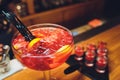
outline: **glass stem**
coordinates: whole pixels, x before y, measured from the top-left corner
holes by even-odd
[[[50,70],[46,70],[48,71],[43,71],[44,79],[45,80],[50,80],[51,79],[50,75],[51,77],[50,72]]]

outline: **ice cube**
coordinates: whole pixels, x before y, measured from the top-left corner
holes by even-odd
[[[49,54],[50,54],[50,49],[47,49],[42,53],[46,55]]]

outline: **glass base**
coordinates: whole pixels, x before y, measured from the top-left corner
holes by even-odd
[[[95,64],[92,63],[85,63],[86,66],[91,67]]]
[[[82,57],[75,57],[75,59],[78,61],[80,61],[84,58]]]
[[[96,69],[97,72],[100,73],[105,73],[105,70]]]

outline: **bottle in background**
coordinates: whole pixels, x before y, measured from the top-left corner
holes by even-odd
[[[10,47],[8,45],[4,45],[3,48],[3,50],[1,54],[0,55],[0,74],[7,72],[10,70],[10,60],[9,53]]]
[[[34,0],[33,4],[34,2],[34,9],[36,13],[40,12],[45,10],[49,7],[45,0]]]
[[[21,1],[23,2],[17,4],[16,6],[16,10],[19,16],[23,17],[28,15],[29,14],[28,9],[27,2],[26,4],[25,0]]]

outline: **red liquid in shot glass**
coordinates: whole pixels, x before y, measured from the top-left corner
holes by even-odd
[[[87,51],[85,54],[85,62],[86,66],[92,67],[94,65],[95,53],[92,51]]]
[[[105,69],[107,65],[107,57],[105,56],[99,56],[98,58],[97,56],[96,65],[96,71],[99,73],[104,73],[105,71]]]
[[[75,49],[75,59],[78,60],[78,61],[83,59],[84,51],[83,47],[79,46],[76,46]]]

